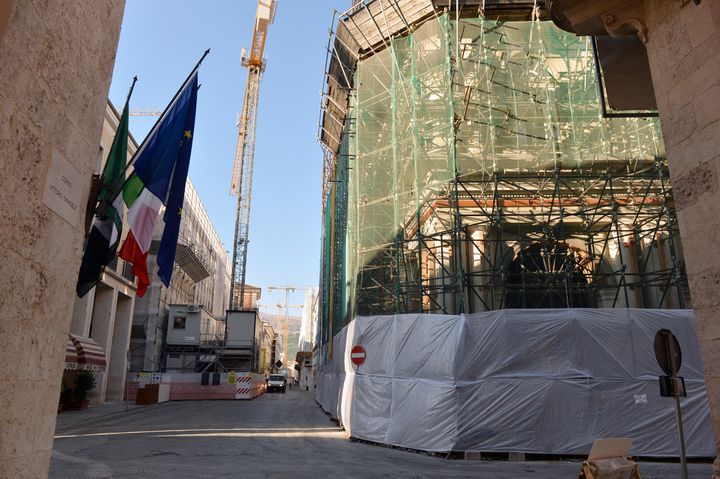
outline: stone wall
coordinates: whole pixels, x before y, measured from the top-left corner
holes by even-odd
[[[73,306],[74,288],[82,252],[84,211],[92,173],[97,159],[100,136],[125,0],[24,0],[20,2],[2,2],[0,12],[0,120],[0,240],[4,248],[0,265],[0,405],[0,477],[45,477],[48,471],[66,342]]]
[[[685,255],[688,276],[712,413],[716,438],[720,437],[720,294],[720,255],[712,246],[717,245],[717,236],[720,231],[720,105],[720,3],[710,0],[702,0],[698,6],[691,1],[646,0],[645,11],[648,35],[647,48],[669,162]]]

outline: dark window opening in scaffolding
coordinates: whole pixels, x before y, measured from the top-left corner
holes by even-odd
[[[586,261],[580,251],[576,251],[564,244],[555,242],[544,244],[536,243],[522,250],[510,264],[507,277],[505,307],[510,308],[557,308],[580,307],[597,307],[592,287],[588,280],[585,267]]]

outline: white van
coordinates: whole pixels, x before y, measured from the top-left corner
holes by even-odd
[[[267,386],[267,391],[270,392],[278,390],[283,393],[287,392],[286,391],[286,379],[284,375],[275,374],[271,374],[266,380]]]

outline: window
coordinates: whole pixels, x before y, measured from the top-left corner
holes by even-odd
[[[173,329],[180,329],[184,330],[186,327],[186,318],[181,316],[177,316],[174,318],[173,325]]]

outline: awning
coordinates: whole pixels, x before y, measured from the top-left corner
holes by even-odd
[[[87,369],[104,370],[106,366],[106,355],[104,350],[94,339],[69,334],[68,343],[66,349],[66,369]],[[74,352],[70,349],[74,349]]]
[[[66,347],[66,356],[65,358],[66,368],[68,364],[77,364],[78,360],[77,351],[70,337],[68,337]]]

